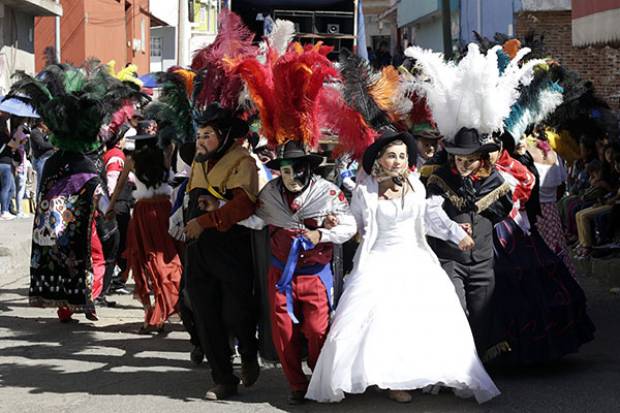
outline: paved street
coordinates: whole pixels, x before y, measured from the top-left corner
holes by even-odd
[[[320,405],[312,403],[292,409],[286,404],[287,388],[279,367],[266,366],[257,384],[250,389],[241,389],[241,394],[231,401],[218,403],[203,401],[202,397],[211,383],[207,367],[194,368],[189,361],[190,345],[179,321],[168,324],[169,335],[155,337],[136,335],[142,320],[142,311],[137,302],[130,297],[113,296],[119,306],[99,309],[100,322],[92,323],[79,316],[80,324],[66,325],[58,323],[53,309],[30,308],[27,301],[28,269],[27,248],[31,222],[26,220],[0,223],[0,256],[0,412],[77,412],[94,411],[98,413],[128,411],[133,412],[171,412],[336,411],[499,412],[620,412],[620,296],[611,293],[594,278],[580,279],[589,296],[590,313],[598,328],[595,341],[585,346],[581,352],[553,365],[510,372],[495,371],[491,373],[503,394],[498,398],[480,407],[472,400],[461,400],[446,392],[434,397],[415,393],[413,404],[399,406],[373,390],[362,396],[351,396],[338,405]],[[407,352],[407,343],[402,343],[402,351]]]

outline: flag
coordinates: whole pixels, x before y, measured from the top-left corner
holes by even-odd
[[[365,23],[362,2],[362,0],[359,0],[358,4],[357,17],[357,55],[358,55],[368,61],[368,56],[366,40]]]

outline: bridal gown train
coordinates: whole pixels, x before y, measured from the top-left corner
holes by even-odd
[[[306,397],[321,402],[336,402],[344,399],[344,393],[363,393],[368,386],[375,385],[385,389],[411,390],[439,384],[452,388],[457,395],[463,397],[474,396],[480,404],[498,395],[499,391],[485,370],[478,357],[468,322],[459,302],[452,283],[441,267],[436,257],[426,242],[424,221],[425,207],[424,190],[420,184],[421,190],[408,193],[403,204],[401,199],[376,201],[376,219],[377,237],[362,265],[358,261],[353,271],[346,279],[344,292],[339,302],[331,328],[313,373]]]

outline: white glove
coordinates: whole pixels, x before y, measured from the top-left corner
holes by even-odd
[[[171,236],[175,239],[179,241],[185,241],[184,229],[183,212],[182,208],[178,208],[176,212],[171,215],[169,219],[169,227],[168,231]]]

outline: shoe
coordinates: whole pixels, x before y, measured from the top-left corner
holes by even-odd
[[[153,325],[144,325],[138,330],[138,334],[142,335],[159,334],[163,333],[164,331],[164,325],[162,324],[161,326]]]
[[[97,316],[95,311],[86,311],[85,314],[86,319],[90,320],[91,321],[97,321],[99,320]]]
[[[237,384],[226,385],[222,384],[218,384],[206,392],[205,399],[213,401],[220,400],[224,400],[228,398],[237,394]]]
[[[14,215],[7,211],[7,212],[2,213],[0,216],[0,220],[2,220],[7,221],[16,219],[16,215]]]
[[[198,365],[202,364],[202,363],[204,359],[204,353],[201,348],[200,346],[194,346],[194,348],[190,353],[190,359],[194,365],[198,366]]]
[[[390,399],[395,401],[399,403],[408,403],[412,401],[412,397],[411,394],[406,391],[398,390],[389,390],[388,392],[388,396]]]
[[[131,293],[126,287],[125,283],[119,282],[117,283],[113,281],[109,288],[109,294],[129,295]]]
[[[63,323],[76,323],[79,321],[74,319],[72,317],[73,312],[69,309],[65,307],[61,307],[57,309],[57,314],[60,322]]]
[[[114,301],[108,301],[106,297],[97,297],[99,298],[95,299],[95,304],[99,306],[103,306],[112,308],[117,306],[115,305],[118,304]]]
[[[245,387],[249,387],[253,385],[257,380],[259,376],[260,372],[260,367],[257,359],[253,359],[253,360],[245,362],[246,361],[242,361],[241,373],[241,380]]]
[[[24,219],[32,217],[31,216],[31,214],[22,212],[19,212],[16,216],[16,218],[20,219]]]
[[[306,391],[304,390],[292,390],[288,398],[288,404],[291,405],[300,405],[304,403],[305,403],[306,399],[305,398]]]

